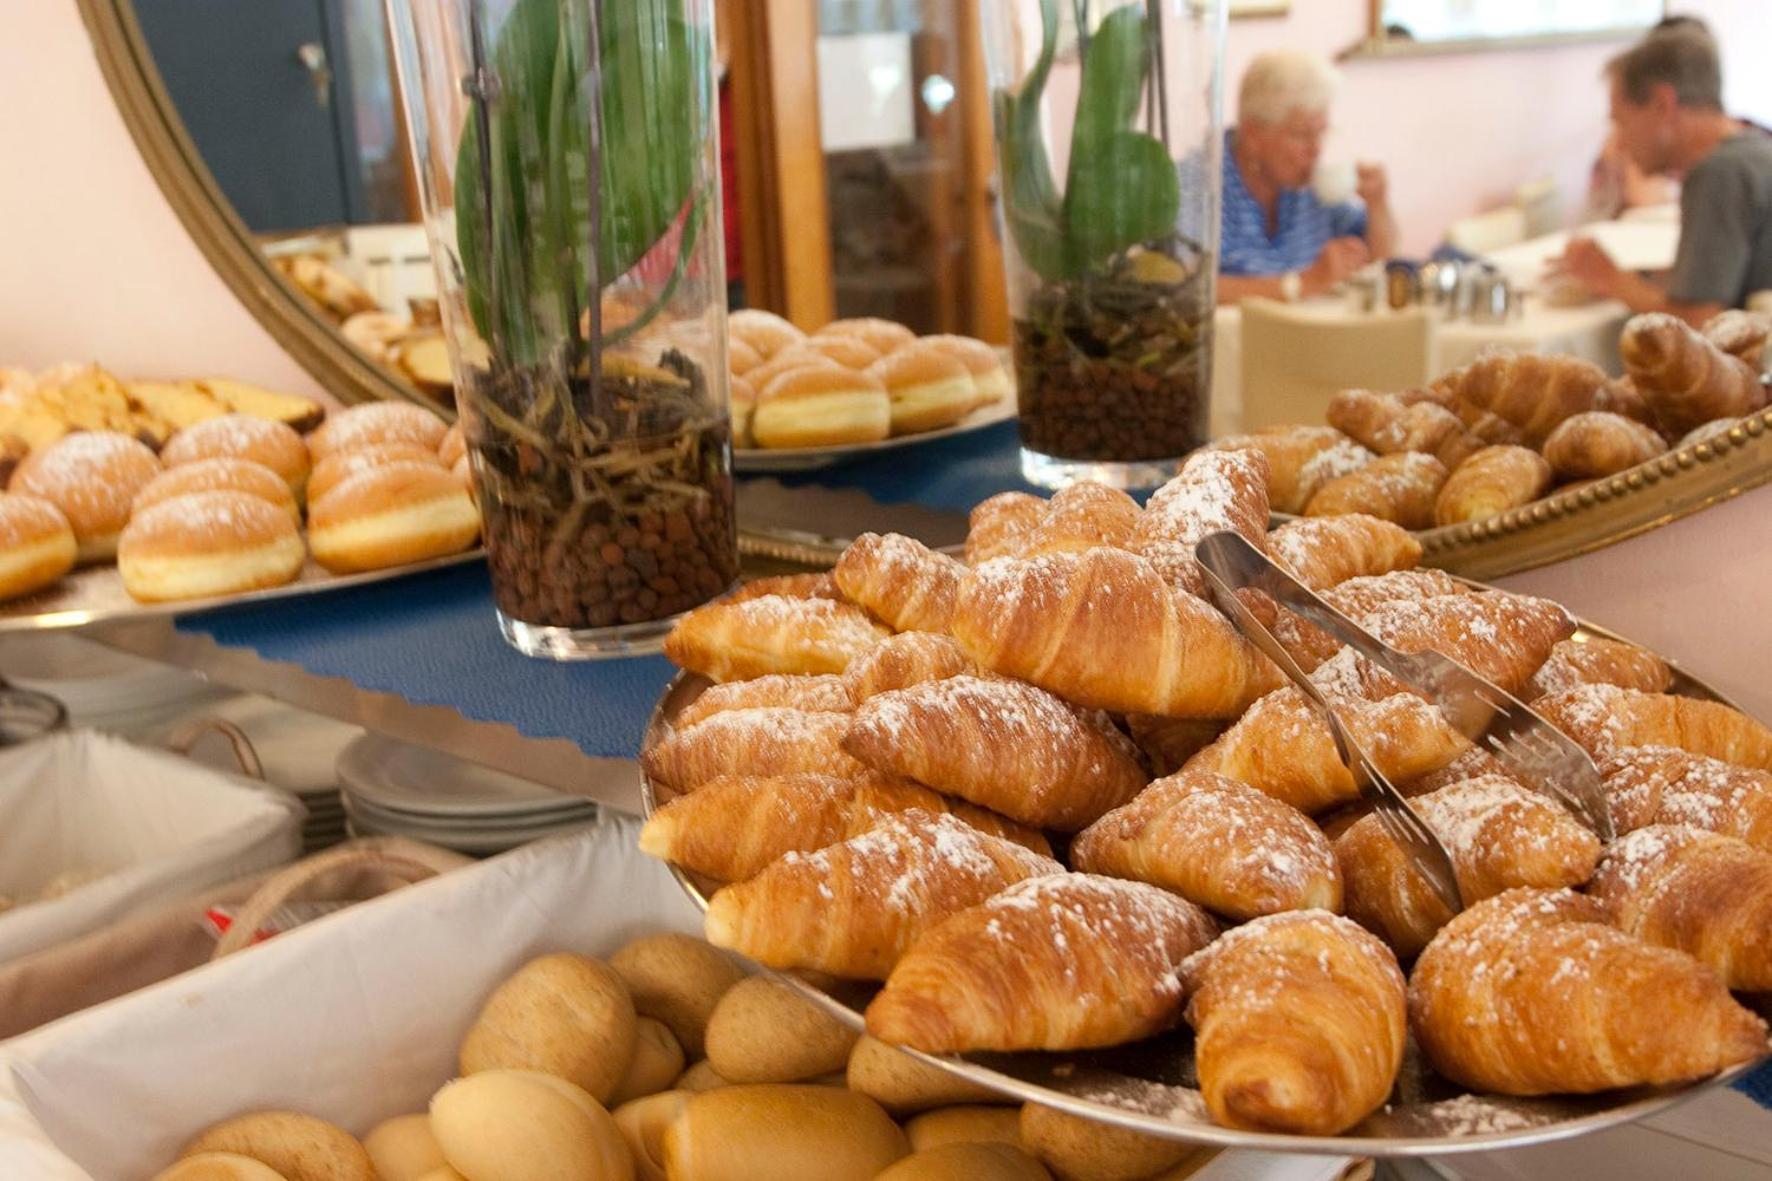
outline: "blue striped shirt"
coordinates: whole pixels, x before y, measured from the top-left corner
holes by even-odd
[[[1235,130],[1226,130],[1223,160],[1220,273],[1231,275],[1275,275],[1309,268],[1330,238],[1346,236],[1364,237],[1367,227],[1366,210],[1358,202],[1326,206],[1310,188],[1282,189],[1277,200],[1276,232],[1269,236],[1267,214],[1246,187],[1233,151]]]

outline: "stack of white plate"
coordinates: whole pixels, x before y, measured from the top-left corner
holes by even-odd
[[[200,678],[193,673],[109,649],[92,641],[63,632],[12,633],[0,638],[0,673],[16,686],[43,692],[60,699],[68,708],[71,726],[101,729],[153,745],[160,742],[171,725],[201,704],[225,700],[231,693]]]
[[[337,772],[348,830],[352,836],[400,835],[471,855],[488,856],[538,839],[593,824],[598,812],[593,802],[438,752],[369,734],[348,745],[338,759]]]

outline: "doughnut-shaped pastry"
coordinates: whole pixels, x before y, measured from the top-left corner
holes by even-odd
[[[355,406],[331,416],[308,437],[308,447],[314,463],[335,452],[353,450],[378,443],[401,442],[415,443],[437,453],[448,428],[438,416],[423,407],[403,402],[377,402]]]
[[[886,438],[890,429],[890,404],[883,384],[869,373],[848,370],[832,363],[789,370],[759,390],[757,407],[750,427],[758,446],[780,448],[815,447],[875,441]]]
[[[124,530],[118,548],[118,566],[126,590],[140,602],[158,602],[205,598],[286,584],[298,576],[307,555],[293,518],[284,508],[238,490],[193,493],[160,502],[135,515]]]
[[[914,340],[884,357],[868,369],[885,385],[889,397],[891,434],[900,435],[934,430],[956,423],[981,402],[967,365],[940,346]]]
[[[54,582],[75,565],[77,547],[74,534],[66,518],[53,503],[24,493],[0,493],[0,599],[9,599],[30,593]]]
[[[310,507],[309,543],[316,560],[333,573],[347,573],[392,567],[459,552],[471,546],[480,531],[480,516],[462,482],[450,472],[413,464],[359,473],[336,486]]]
[[[298,498],[302,496],[309,474],[310,464],[308,451],[299,434],[283,423],[241,414],[231,414],[198,423],[175,434],[162,451],[161,459],[168,468],[210,458],[238,458],[260,463],[279,474]]]
[[[847,368],[864,369],[881,359],[883,353],[859,335],[815,335],[797,347],[797,351],[817,353]]]
[[[973,381],[977,399],[976,406],[994,404],[1012,391],[1009,377],[996,350],[983,341],[960,335],[942,334],[922,338],[922,344],[953,356],[967,366]]]
[[[818,331],[818,336],[855,336],[865,341],[883,355],[909,344],[916,339],[915,333],[903,324],[876,317],[861,317],[835,320]]]
[[[109,561],[116,553],[118,536],[129,518],[130,506],[137,494],[161,472],[160,462],[149,448],[131,436],[109,431],[85,431],[68,435],[46,449],[30,455],[13,474],[9,489],[47,500],[63,513],[76,536],[79,563]]]
[[[741,341],[766,361],[779,352],[804,340],[805,336],[801,330],[776,314],[758,309],[743,309],[730,313],[728,319],[729,337]]]
[[[444,462],[439,453],[407,441],[375,444],[352,450],[334,453],[315,464],[308,485],[308,499],[316,502],[345,480],[360,473],[403,464],[415,464],[422,467],[449,468],[457,461]]]
[[[284,510],[295,520],[299,521],[300,510],[288,485],[276,472],[261,464],[248,460],[232,458],[210,458],[170,468],[157,476],[137,494],[132,505],[132,514],[138,514],[162,502],[194,493],[221,491],[235,491],[263,499]]]

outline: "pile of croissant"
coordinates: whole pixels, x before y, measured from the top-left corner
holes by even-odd
[[[1481,520],[1523,506],[1553,491],[1615,475],[1666,453],[1706,441],[1767,406],[1768,394],[1761,377],[1772,314],[1727,310],[1698,331],[1669,314],[1638,315],[1627,323],[1620,341],[1626,376],[1613,381],[1597,366],[1580,358],[1494,351],[1423,389],[1396,393],[1344,389],[1329,402],[1326,425],[1283,425],[1217,440],[1214,448],[1259,450],[1270,462],[1275,511],[1313,516],[1364,512],[1415,530]]]
[[[1391,1097],[1409,1029],[1438,1073],[1474,1091],[1514,1095],[1583,1092],[1701,1078],[1768,1053],[1767,1026],[1730,994],[1772,989],[1772,730],[1721,704],[1667,694],[1672,672],[1657,656],[1628,645],[1581,637],[1563,608],[1542,598],[1476,589],[1416,564],[1422,549],[1405,529],[1363,514],[1299,519],[1269,532],[1270,472],[1260,452],[1201,451],[1142,509],[1122,492],[1084,482],[1044,499],[1007,492],[974,509],[963,563],[900,535],[859,537],[831,573],[763,580],[684,618],[666,643],[671,659],[712,682],[643,753],[645,773],[670,796],[642,830],[645,851],[720,882],[705,919],[708,939],[769,966],[884,983],[865,1013],[875,1038],[929,1052],[1070,1050],[1142,1040],[1185,1020],[1194,1028],[1199,1086],[1213,1120],[1240,1129],[1331,1135],[1353,1127]],[[1193,545],[1227,528],[1243,535],[1379,638],[1406,652],[1437,649],[1535,705],[1600,762],[1619,839],[1608,848],[1557,802],[1520,784],[1422,698],[1282,607],[1252,601],[1381,770],[1407,792],[1450,852],[1468,910],[1453,917],[1363,808],[1322,716],[1204,597]]]

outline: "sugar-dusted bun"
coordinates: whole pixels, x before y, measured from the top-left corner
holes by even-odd
[[[728,318],[729,334],[731,338],[742,341],[765,361],[772,358],[778,352],[803,340],[805,333],[778,315],[757,309],[743,309],[731,313]]]
[[[921,341],[915,341],[883,357],[868,370],[886,386],[890,405],[890,430],[893,435],[911,434],[953,425],[980,403],[968,366],[945,350]]]
[[[453,467],[458,459],[466,454],[465,434],[461,422],[457,421],[447,429],[437,450],[437,456],[444,467]]]
[[[0,493],[0,599],[9,599],[26,594],[53,583],[74,566],[77,554],[75,536],[65,516],[52,502],[24,493]]]
[[[231,1118],[205,1130],[185,1146],[180,1157],[188,1158],[207,1153],[234,1153],[260,1162],[291,1181],[376,1181],[372,1163],[362,1145],[342,1129],[315,1117],[288,1111],[263,1111]]]
[[[966,365],[972,377],[980,405],[993,404],[1009,394],[1011,386],[1008,374],[996,349],[981,340],[960,335],[943,334],[922,337],[923,342],[953,356]]]
[[[305,488],[310,466],[308,450],[300,435],[284,423],[242,414],[230,414],[200,422],[175,434],[163,450],[161,457],[166,466],[173,467],[209,458],[240,458],[261,464],[278,473],[299,499]]]
[[[760,447],[775,448],[813,447],[868,442],[886,438],[890,430],[890,405],[884,385],[870,374],[846,370],[833,364],[796,369],[780,375],[760,391],[750,430]]]
[[[751,447],[751,422],[756,403],[756,388],[745,377],[734,375],[730,383],[730,394],[733,440],[734,447]]]
[[[865,317],[859,318],[840,319],[832,322],[819,331],[819,336],[847,335],[860,337],[884,356],[912,342],[916,337],[908,327],[896,322],[879,318]]]
[[[195,492],[161,502],[135,514],[122,534],[118,549],[118,567],[126,590],[140,602],[160,602],[205,598],[282,585],[292,581],[300,571],[307,555],[293,519],[285,510],[255,496],[236,491]]]
[[[730,336],[728,344],[729,370],[734,376],[742,376],[763,363],[764,358],[758,350],[742,338],[734,335]]]
[[[335,452],[352,450],[379,443],[400,442],[415,443],[437,453],[448,427],[436,414],[415,404],[400,402],[377,402],[355,406],[331,416],[308,437],[308,446],[312,459],[316,463]]]
[[[331,454],[315,464],[308,485],[308,497],[311,502],[319,500],[343,481],[361,473],[401,465],[413,465],[432,468],[449,468],[455,461],[445,463],[438,452],[410,442],[389,442]]]
[[[179,1161],[154,1176],[153,1181],[288,1181],[285,1175],[254,1159],[235,1153],[205,1152]]]
[[[295,520],[299,521],[300,510],[288,485],[274,470],[250,460],[218,457],[200,460],[168,469],[157,476],[138,493],[132,504],[132,514],[136,514],[165,501],[194,493],[218,491],[237,491],[260,498],[284,510]]]
[[[471,546],[480,531],[480,516],[462,482],[450,472],[413,463],[359,473],[341,482],[309,507],[309,544],[317,562],[336,574],[387,568],[459,552]]]
[[[67,435],[46,449],[29,455],[13,474],[8,488],[49,501],[64,515],[76,538],[80,563],[107,561],[115,556],[118,535],[127,522],[134,497],[163,469],[152,451],[136,439],[115,431],[85,431]]]
[[[839,364],[852,369],[865,369],[880,359],[883,353],[860,334],[835,333],[829,335],[819,334],[809,338],[801,348],[822,355]]]

